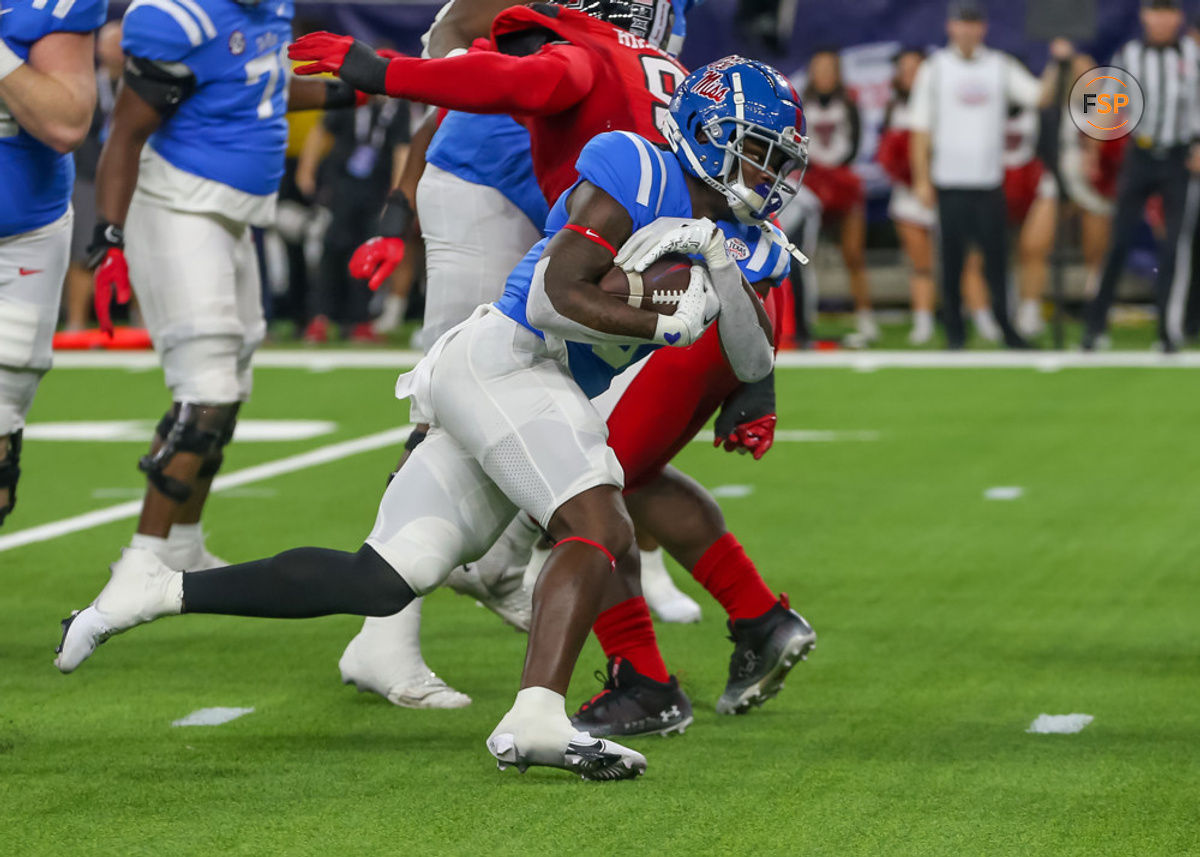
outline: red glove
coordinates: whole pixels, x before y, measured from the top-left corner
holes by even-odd
[[[365,279],[369,278],[368,285],[370,289],[375,290],[389,277],[403,258],[405,250],[404,240],[396,237],[378,236],[363,243],[354,252],[348,266],[349,273],[356,278]]]
[[[323,31],[319,31],[302,36],[289,46],[288,55],[290,59],[298,61],[311,61],[295,68],[294,73],[300,75],[310,75],[328,72],[337,74],[345,61],[346,55],[355,40],[349,36],[335,34]]]
[[[714,448],[724,444],[725,451],[750,452],[755,460],[760,460],[772,446],[777,418],[775,414],[770,414],[748,422],[737,425],[730,434],[724,437],[718,436],[714,438]]]
[[[108,248],[94,274],[94,307],[101,330],[111,338],[114,332],[110,311],[110,306],[115,293],[117,303],[122,305],[128,303],[132,295],[127,263],[122,249],[117,247]]]

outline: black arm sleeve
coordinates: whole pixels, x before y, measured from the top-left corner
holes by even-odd
[[[183,63],[156,61],[130,55],[126,62],[123,77],[125,84],[160,114],[164,119],[169,118],[195,90],[196,78],[190,69]]]

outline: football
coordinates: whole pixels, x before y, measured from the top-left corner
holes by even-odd
[[[664,315],[673,315],[682,296],[688,287],[690,279],[690,271],[693,261],[683,254],[669,254],[654,262],[641,274],[626,271],[614,266],[602,279],[599,285],[601,289],[612,296],[622,298],[635,308],[646,309]]]

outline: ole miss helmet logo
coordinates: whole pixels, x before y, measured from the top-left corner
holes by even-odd
[[[729,87],[722,82],[722,75],[720,71],[710,66],[693,87],[693,92],[697,95],[710,100],[715,103],[722,103],[730,91]]]

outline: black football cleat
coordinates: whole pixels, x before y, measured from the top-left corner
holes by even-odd
[[[616,655],[609,661],[606,675],[597,670],[596,677],[605,683],[601,692],[580,707],[571,720],[573,727],[596,737],[682,734],[693,721],[693,712],[689,698],[680,689],[674,675],[665,683],[653,680],[637,672],[628,660]]]
[[[796,663],[807,658],[808,653],[815,647],[817,635],[804,618],[790,608],[787,596],[783,593],[778,603],[760,617],[729,622],[730,639],[736,644],[730,662],[729,678],[724,692],[716,704],[718,714],[741,714],[773,698],[783,687],[785,677]]]

